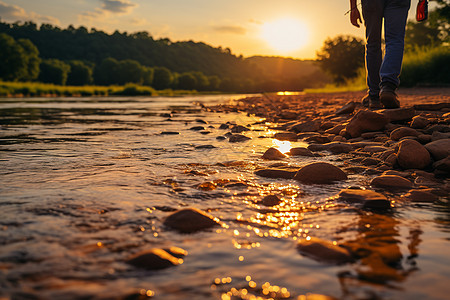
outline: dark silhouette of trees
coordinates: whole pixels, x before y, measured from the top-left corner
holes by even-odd
[[[59,85],[65,85],[70,71],[70,65],[67,64],[59,60],[55,59],[46,59],[41,62],[40,66],[39,81],[45,83],[51,83]]]
[[[161,90],[170,88],[173,81],[173,75],[169,69],[165,67],[155,67],[154,70],[153,87],[158,90]]]
[[[116,31],[111,34],[92,28],[69,26],[65,29],[49,24],[37,25],[31,22],[7,24],[0,21],[0,33],[6,33],[16,40],[27,39],[38,48],[39,52],[27,51],[40,54],[28,60],[28,76],[23,70],[14,75],[9,75],[3,80],[31,80],[36,78],[40,59],[56,59],[71,65],[71,70],[68,76],[68,84],[78,85],[93,83],[99,85],[106,85],[131,83],[147,85],[159,89],[187,87],[201,91],[221,90],[231,92],[246,91],[257,91],[296,90],[313,85],[320,76],[312,77],[312,69],[318,72],[319,68],[310,62],[290,59],[261,57],[254,59],[234,55],[229,48],[213,47],[204,43],[191,41],[173,42],[167,38],[155,39],[147,32],[128,33]],[[18,48],[10,53],[11,59],[22,52]],[[274,62],[284,64],[282,69],[276,68]],[[48,70],[52,64],[45,62],[45,66]],[[195,78],[196,84],[186,72]],[[38,77],[48,79],[48,75]],[[268,81],[271,85],[264,85]],[[24,44],[22,48],[29,46]]]
[[[323,47],[316,54],[321,67],[323,70],[331,75],[336,83],[342,83],[347,79],[356,77],[358,74],[358,69],[364,66],[364,44],[363,40],[355,37],[339,35],[333,39],[329,38],[325,41]]]
[[[79,60],[69,61],[70,69],[70,73],[68,74],[67,83],[69,85],[79,86],[88,85],[93,83],[93,72],[92,67]]]
[[[28,40],[24,39],[15,40],[11,36],[2,33],[0,36],[0,79],[12,81],[19,80],[32,80],[36,79],[39,72],[39,64],[40,62],[38,49]]]

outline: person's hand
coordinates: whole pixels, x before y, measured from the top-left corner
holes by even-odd
[[[355,6],[355,8],[351,10],[350,15],[350,20],[353,26],[360,28],[360,24],[358,23],[362,23],[361,14],[360,16],[360,11]]]

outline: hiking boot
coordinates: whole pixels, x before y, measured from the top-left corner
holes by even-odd
[[[376,110],[377,109],[381,109],[382,107],[380,100],[378,97],[375,97],[367,95],[362,99],[362,105],[367,108]]]
[[[384,107],[384,108],[388,109],[392,109],[399,108],[400,106],[400,102],[399,102],[397,94],[393,91],[387,90],[382,90],[380,94],[380,100]]]

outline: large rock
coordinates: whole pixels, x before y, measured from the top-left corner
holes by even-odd
[[[348,250],[333,243],[329,241],[311,237],[306,238],[308,239],[303,239],[298,242],[297,247],[298,251],[303,255],[320,262],[332,264],[342,264],[347,263],[352,261],[352,256]]]
[[[297,133],[304,132],[314,132],[319,130],[320,128],[320,122],[316,121],[305,121],[307,122],[303,122],[295,124],[288,129],[291,131],[293,131]]]
[[[157,270],[164,269],[170,267],[179,265],[183,263],[183,259],[178,257],[177,253],[183,256],[187,254],[187,252],[180,248],[174,247],[166,250],[155,248],[145,251],[136,254],[126,259],[126,263],[127,263],[136,267],[145,269],[150,270]],[[171,249],[176,252],[172,253]]]
[[[414,129],[413,128],[405,127],[401,127],[392,131],[390,135],[390,139],[397,141],[404,137],[408,136],[412,136],[416,137],[420,135],[420,133]]]
[[[412,182],[402,177],[395,175],[380,175],[382,176],[375,177],[370,183],[370,185],[375,187],[396,188],[411,188],[413,184]]]
[[[387,109],[386,109],[380,112],[384,115],[392,122],[403,121],[411,120],[415,115],[415,111],[414,107],[410,107],[408,108]]]
[[[359,137],[363,132],[377,131],[382,130],[388,124],[389,120],[387,117],[382,114],[377,113],[371,111],[361,110],[353,117],[347,125],[345,130],[347,134],[349,134],[352,138]]]
[[[209,228],[215,226],[219,225],[218,221],[217,221],[210,215],[198,209],[194,208],[187,208],[185,209],[179,210],[173,213],[166,218],[163,223],[166,226],[176,230],[183,233],[191,233]]]
[[[429,153],[426,148],[418,142],[414,140],[404,140],[399,143],[399,149],[397,153],[397,161],[400,166],[404,169],[423,169],[428,166],[431,162],[431,158]]]
[[[295,174],[294,179],[304,183],[319,184],[324,184],[347,179],[347,175],[339,168],[331,164],[323,162],[315,162],[307,165],[303,167]]]
[[[337,200],[342,201],[352,204],[357,204],[358,206],[362,206],[362,208],[375,209],[387,209],[391,207],[390,202],[385,196],[379,193],[370,190],[352,189],[344,189],[339,192]]]
[[[442,139],[431,142],[425,145],[426,150],[428,150],[431,154],[435,160],[441,160],[449,156],[450,154],[450,139]]]
[[[262,158],[268,160],[281,160],[285,158],[286,156],[277,149],[273,148],[269,148],[263,155]]]

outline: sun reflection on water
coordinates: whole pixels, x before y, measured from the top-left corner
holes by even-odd
[[[275,139],[272,140],[272,141],[275,148],[279,150],[282,153],[287,153],[291,150],[292,146],[291,142],[287,141],[282,141]]]

